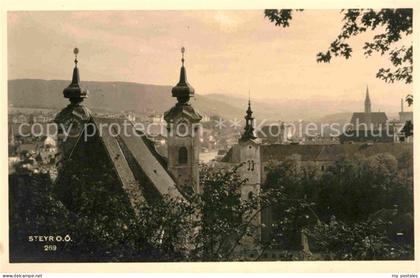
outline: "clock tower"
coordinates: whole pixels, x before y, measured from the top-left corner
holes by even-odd
[[[200,134],[201,130],[199,124],[202,117],[190,104],[190,98],[194,96],[194,88],[188,83],[184,63],[184,58],[185,48],[182,46],[182,64],[180,72],[180,78],[178,84],[172,88],[172,97],[177,98],[177,103],[169,111],[165,112],[164,117],[167,124],[168,134],[167,140],[168,152],[168,170],[175,180],[179,188],[186,193],[193,191],[199,193],[199,164]]]

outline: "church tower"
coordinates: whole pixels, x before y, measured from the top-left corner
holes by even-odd
[[[185,48],[182,46],[182,64],[180,72],[180,78],[178,83],[172,90],[172,96],[177,99],[177,104],[164,114],[164,118],[167,123],[168,137],[167,135],[168,157],[168,170],[175,180],[179,188],[185,192],[192,191],[199,193],[199,164],[200,134],[201,130],[199,124],[202,117],[189,103],[190,99],[195,93],[194,89],[187,81],[186,70],[184,64],[184,56]]]
[[[252,115],[253,113],[250,100],[249,99],[245,119],[245,127],[243,133],[238,142],[240,162],[244,164],[240,169],[242,177],[247,179],[247,183],[243,187],[241,190],[242,199],[248,199],[251,194],[259,194],[260,189],[261,177],[260,149],[260,140],[255,136],[254,127],[254,119]]]
[[[54,121],[57,125],[57,140],[60,159],[64,159],[68,156],[75,145],[81,134],[85,124],[91,119],[91,113],[87,107],[82,104],[83,100],[88,96],[88,90],[81,87],[77,56],[79,52],[79,48],[75,48],[73,52],[75,56],[73,73],[72,76],[72,80],[68,87],[63,90],[63,97],[69,99],[70,104],[57,114]]]
[[[365,111],[363,112],[367,113],[371,113],[371,101],[369,95],[369,90],[367,86],[366,90],[365,105]]]
[[[239,160],[242,165],[238,170],[238,172],[243,179],[246,179],[246,183],[241,187],[241,200],[247,200],[253,196],[257,196],[260,194],[261,178],[261,162],[260,149],[261,141],[255,136],[253,112],[251,108],[251,103],[249,99],[248,103],[248,107],[246,111],[244,132],[240,138],[238,144],[233,147],[237,150],[233,150],[239,154]],[[253,237],[248,237],[244,239],[244,245],[250,247],[255,246],[255,240],[261,238],[261,213],[257,213],[255,217],[252,221],[252,231]]]

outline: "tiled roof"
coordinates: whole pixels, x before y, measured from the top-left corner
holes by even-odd
[[[154,147],[153,142],[148,139],[140,132],[134,130],[132,124],[126,128],[126,132],[120,132],[118,136],[109,133],[108,128],[103,128],[102,139],[106,148],[110,155],[111,160],[120,176],[127,176],[121,180],[124,186],[127,187],[131,192],[133,181],[137,176],[137,181],[141,187],[147,184],[151,184],[157,192],[163,195],[168,194],[172,197],[176,197],[183,198],[174,181],[166,169],[165,160],[159,155]],[[118,124],[123,128],[123,120],[117,119],[93,117],[95,125],[104,124],[108,126],[111,124]],[[136,163],[135,167],[129,164],[130,159]],[[137,174],[137,171],[142,172]]]
[[[388,119],[385,113],[383,112],[373,112],[369,113],[361,112],[354,112],[351,119],[351,124],[355,125],[363,123],[377,125],[385,125]]]
[[[185,199],[180,190],[176,186],[175,182],[166,169],[166,162],[156,151],[152,142],[143,135],[134,129],[130,122],[124,130],[124,120],[112,118],[104,118],[92,116],[91,121],[97,129],[95,135],[87,138],[93,142],[97,142],[102,143],[111,163],[113,170],[117,175],[132,207],[136,208],[138,204],[155,197],[156,194],[163,195],[168,195],[174,198]],[[87,125],[81,133],[68,158],[85,142],[84,135],[91,126]],[[116,125],[120,126],[121,132],[116,131]],[[112,125],[115,129],[108,128]],[[89,132],[90,136],[92,136],[92,132]]]
[[[136,207],[140,202],[144,202],[145,198],[142,191],[139,186],[139,184],[130,168],[128,163],[124,156],[116,138],[112,136],[106,130],[102,135],[101,139],[107,152],[113,166],[121,182],[122,186],[124,190],[127,194],[129,200],[133,207]],[[98,124],[105,123],[109,123],[109,119],[93,118],[94,123],[98,126]]]

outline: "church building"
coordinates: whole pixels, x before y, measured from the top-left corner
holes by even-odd
[[[384,112],[372,112],[372,105],[369,94],[369,87],[366,88],[366,93],[364,105],[364,112],[357,112],[353,113],[350,123],[353,125],[353,129],[361,129],[366,130],[364,129],[370,130],[383,129],[386,127],[388,119]]]
[[[369,94],[369,89],[367,86],[366,90],[366,94],[364,104],[364,112],[354,112],[350,121],[351,127],[344,132],[339,138],[341,143],[366,142],[394,142],[394,132],[393,128],[389,124],[388,119],[385,112],[372,112],[372,105],[371,100]]]
[[[63,90],[64,97],[70,100],[69,105],[59,112],[54,120],[58,127],[58,138],[59,160],[57,184],[57,193],[62,201],[69,209],[76,211],[80,210],[80,205],[75,200],[74,196],[85,192],[87,186],[100,186],[112,193],[127,201],[133,212],[143,202],[152,202],[163,195],[186,200],[191,190],[198,190],[199,132],[190,133],[192,126],[200,121],[201,117],[194,109],[189,102],[190,97],[194,95],[194,89],[187,82],[183,56],[179,82],[172,90],[172,96],[176,98],[178,102],[164,115],[169,128],[180,132],[168,138],[168,158],[163,157],[158,153],[154,144],[141,130],[137,130],[130,121],[125,121],[121,119],[99,117],[83,104],[83,100],[88,96],[88,90],[81,87],[77,56],[78,52],[77,47],[74,52],[76,56],[71,84]],[[106,200],[97,203],[105,204]]]

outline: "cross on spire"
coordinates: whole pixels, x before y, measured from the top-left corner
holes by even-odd
[[[73,52],[75,56],[75,61],[74,59],[75,66],[76,68],[78,63],[77,56],[79,52],[79,50],[76,46],[76,48],[74,48]]]
[[[182,57],[181,62],[182,60],[182,66],[184,66],[184,59],[185,47],[182,47],[181,49]]]

